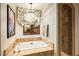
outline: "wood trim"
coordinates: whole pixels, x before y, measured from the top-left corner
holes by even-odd
[[[62,15],[61,10],[62,5],[66,4],[70,6],[71,8],[72,6],[72,14],[74,17],[72,17],[72,44],[73,42],[72,46],[73,50],[72,48],[73,52],[72,50],[73,55],[75,55],[75,8],[74,8],[73,4],[69,3],[58,3],[57,7],[58,5],[58,47],[59,51],[58,49],[59,53],[58,51],[59,55],[61,55],[60,52],[61,54],[61,49],[60,42],[61,44],[60,39],[60,33],[61,29],[60,31],[61,23],[60,25],[61,16],[59,15]]]

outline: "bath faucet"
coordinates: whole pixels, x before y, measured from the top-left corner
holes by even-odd
[[[33,45],[33,43],[29,43],[32,45]]]

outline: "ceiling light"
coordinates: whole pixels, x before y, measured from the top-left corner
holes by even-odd
[[[39,16],[35,13],[40,11],[37,11],[33,9],[32,10],[32,5],[34,4],[30,3],[29,2],[30,8],[27,9],[26,12],[22,11],[24,14],[21,14],[18,18],[19,23],[23,26],[26,25],[40,25],[40,16],[38,17]],[[18,16],[20,13],[19,11],[19,13]]]

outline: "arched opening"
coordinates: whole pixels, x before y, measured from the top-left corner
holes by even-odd
[[[58,19],[59,23],[58,26],[59,24],[58,32],[60,33],[58,34],[59,38],[58,42],[59,48],[59,54],[61,55],[62,52],[68,55],[75,55],[75,20],[74,16],[75,18],[74,13],[75,15],[74,10],[75,12],[73,5],[71,4],[59,4],[58,6],[59,10],[58,8],[59,12],[58,14],[59,18],[59,21]]]

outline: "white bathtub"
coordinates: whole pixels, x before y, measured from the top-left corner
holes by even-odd
[[[48,46],[45,42],[41,41],[30,41],[32,42],[28,42],[18,43],[15,47],[15,51],[20,51],[29,50],[37,48],[45,47]]]

